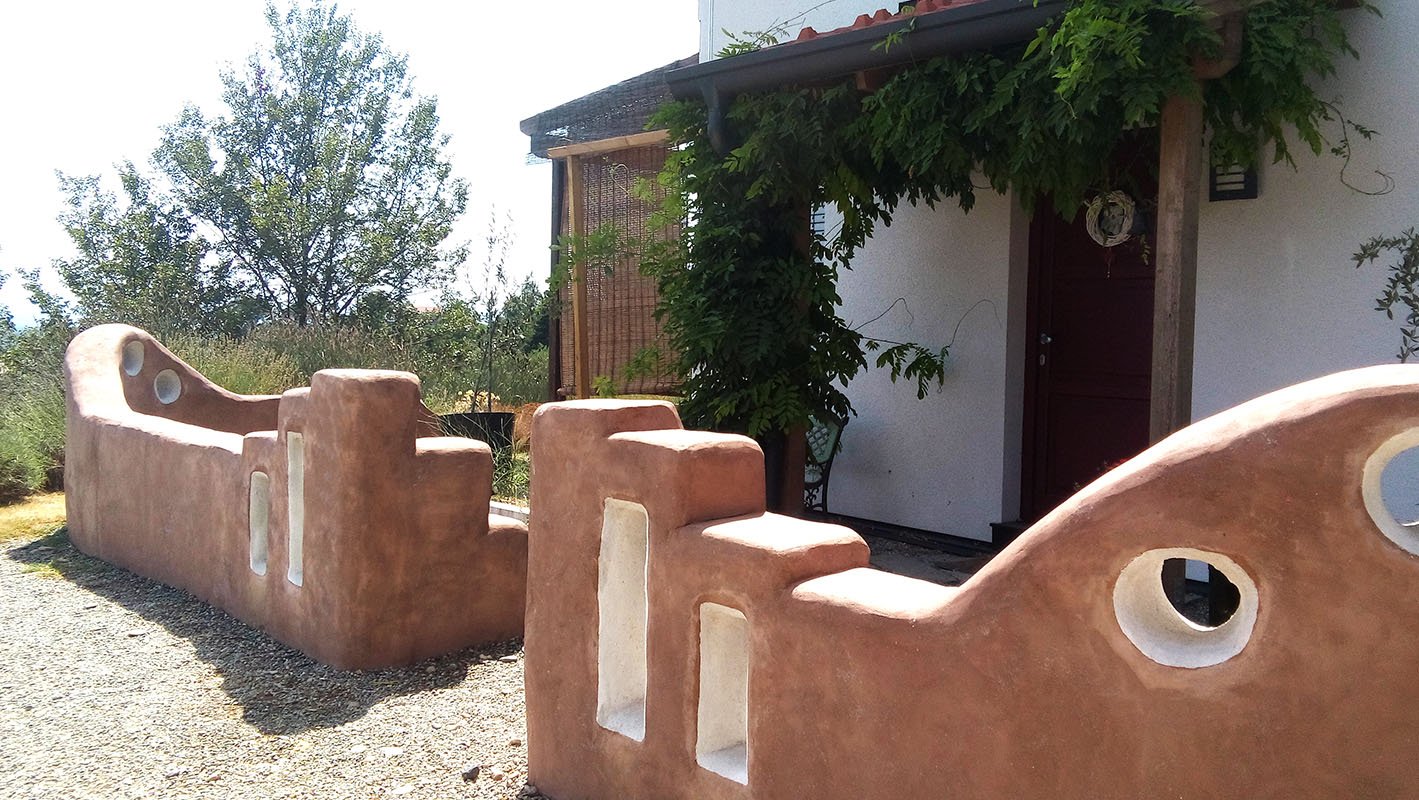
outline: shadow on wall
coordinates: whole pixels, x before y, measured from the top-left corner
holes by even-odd
[[[267,735],[282,735],[338,726],[364,716],[373,705],[390,698],[461,684],[473,664],[518,652],[521,643],[514,641],[461,650],[410,667],[367,671],[341,671],[328,667],[246,625],[222,611],[181,590],[157,583],[74,550],[64,529],[10,551],[10,558],[28,565],[50,565],[67,580],[156,624],[191,643],[197,658],[213,666],[222,678],[221,689],[242,708],[243,720]],[[279,663],[285,668],[273,676],[271,664]]]

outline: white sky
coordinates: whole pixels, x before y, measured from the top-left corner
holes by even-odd
[[[115,164],[127,159],[145,167],[161,131],[189,101],[211,114],[223,113],[218,73],[268,42],[263,0],[19,0],[0,8],[0,270],[11,276],[0,294],[20,322],[33,319],[13,269],[40,265],[57,288],[50,260],[74,254],[56,219],[63,206],[54,173],[113,175]],[[481,260],[480,242],[492,207],[513,214],[515,242],[508,266],[509,278],[547,274],[550,220],[550,167],[525,163],[530,141],[517,129],[520,119],[696,52],[698,39],[697,0],[543,0],[537,3],[443,2],[436,0],[344,0],[338,4],[363,31],[381,33],[388,48],[407,54],[415,90],[438,98],[442,130],[452,136],[448,152],[456,172],[471,185],[468,210],[451,240],[473,242],[472,264]]]

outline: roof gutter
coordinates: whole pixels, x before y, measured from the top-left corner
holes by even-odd
[[[716,150],[723,152],[726,148],[724,118],[726,106],[740,93],[827,81],[864,71],[886,69],[938,57],[987,50],[1030,40],[1040,28],[1064,11],[1067,0],[984,0],[971,4],[885,22],[861,29],[823,35],[811,40],[790,42],[748,53],[672,70],[666,74],[666,83],[677,100],[701,96],[710,110],[710,139]],[[889,47],[879,45],[889,36],[902,31],[902,41]]]

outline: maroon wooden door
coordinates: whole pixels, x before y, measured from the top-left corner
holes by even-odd
[[[1042,202],[1033,226],[1027,357],[1022,519],[1035,521],[1119,462],[1139,453],[1148,446],[1154,276],[1145,236],[1112,248],[1101,247],[1088,235],[1082,210],[1072,219],[1065,219]]]

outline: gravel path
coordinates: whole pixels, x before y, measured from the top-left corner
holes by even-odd
[[[61,532],[35,540],[0,545],[0,798],[498,798],[537,797],[526,785],[525,722],[520,642],[465,651],[400,670],[341,672],[326,668],[179,590],[159,585],[78,553]],[[465,781],[464,772],[480,764],[476,779]]]

